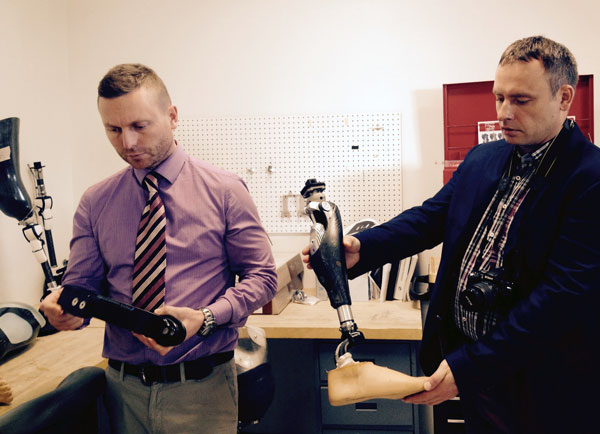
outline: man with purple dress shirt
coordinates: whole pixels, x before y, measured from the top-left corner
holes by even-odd
[[[116,65],[102,79],[98,88],[98,108],[109,140],[117,152],[130,166],[88,189],[82,197],[74,218],[74,230],[68,267],[62,282],[105,294],[121,302],[132,304],[132,279],[137,230],[148,195],[141,184],[150,171],[158,175],[158,191],[166,212],[166,259],[164,305],[154,312],[174,316],[182,322],[187,331],[186,340],[176,347],[162,347],[150,338],[107,324],[102,355],[110,360],[107,370],[107,406],[113,432],[180,432],[235,433],[237,426],[237,386],[233,351],[237,344],[238,330],[250,314],[273,298],[277,288],[275,266],[267,236],[260,222],[257,210],[243,181],[237,176],[189,156],[175,142],[172,131],[177,127],[178,114],[161,79],[150,68],[137,64]],[[57,303],[60,290],[46,297],[41,307],[52,324],[59,330],[73,330],[85,325],[83,319],[65,314]]]

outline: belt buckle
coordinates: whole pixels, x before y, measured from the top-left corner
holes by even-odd
[[[142,383],[147,386],[150,386],[152,383],[147,380],[146,376],[145,367],[143,366],[140,367],[141,370],[140,375]]]

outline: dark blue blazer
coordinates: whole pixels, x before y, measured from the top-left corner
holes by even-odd
[[[466,343],[454,325],[452,309],[460,263],[469,242],[507,167],[514,148],[503,140],[476,146],[470,151],[449,182],[434,196],[421,205],[407,210],[386,223],[357,235],[361,242],[361,261],[348,272],[353,277],[391,261],[412,255],[443,242],[442,256],[423,331],[420,360],[424,373],[431,374],[443,359],[448,360],[460,393],[494,386],[516,378],[521,379],[523,392],[517,398],[530,416],[535,432],[591,432],[593,412],[600,411],[600,377],[597,366],[600,360],[600,150],[588,141],[576,125],[564,129],[545,157],[553,159],[541,164],[550,171],[536,174],[530,191],[511,225],[505,250],[505,263],[514,270],[519,300],[506,317],[500,320],[495,329],[475,343]]]

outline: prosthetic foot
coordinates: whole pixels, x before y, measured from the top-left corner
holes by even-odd
[[[32,213],[33,208],[29,197],[24,187],[21,179],[19,170],[18,147],[19,119],[14,117],[5,119],[0,121],[0,211],[10,217],[16,218],[19,222],[25,219]]]
[[[413,377],[385,367],[376,366],[371,362],[352,362],[328,372],[328,390],[330,403],[334,406],[341,406],[374,399],[400,399],[404,397],[424,390],[425,377]]]

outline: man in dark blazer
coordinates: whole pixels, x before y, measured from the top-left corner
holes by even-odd
[[[443,243],[442,257],[424,328],[419,361],[428,378],[425,392],[406,398],[405,402],[435,405],[460,394],[468,433],[600,433],[594,411],[600,411],[600,377],[598,373],[600,334],[600,150],[586,139],[574,121],[566,120],[578,79],[575,58],[565,46],[540,36],[518,40],[507,48],[499,61],[493,90],[504,139],[473,147],[450,180],[435,196],[381,225],[344,239],[350,278],[360,274]],[[496,277],[479,279],[472,273],[490,272]]]

